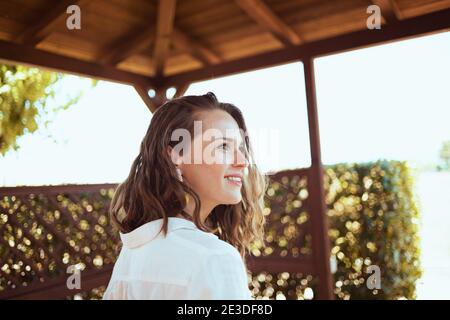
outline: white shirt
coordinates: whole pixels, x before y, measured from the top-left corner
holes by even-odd
[[[182,218],[169,217],[167,238],[163,236],[163,232],[158,233],[162,226],[163,219],[154,220],[141,226],[129,233],[120,235],[123,245],[113,270],[112,276],[103,297],[104,300],[115,299],[172,299],[176,300],[185,299],[200,300],[213,299],[253,299],[248,286],[247,270],[237,249],[228,243],[219,239],[216,235],[201,230],[192,222]]]

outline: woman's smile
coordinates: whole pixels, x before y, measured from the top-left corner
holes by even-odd
[[[224,178],[230,185],[240,187],[242,186],[242,175],[234,174],[232,175],[226,175]]]

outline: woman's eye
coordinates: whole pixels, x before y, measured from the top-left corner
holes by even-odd
[[[229,147],[227,143],[223,143],[220,145],[220,149],[221,148],[225,150],[227,150]]]

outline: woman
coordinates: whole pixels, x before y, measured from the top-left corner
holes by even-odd
[[[140,152],[132,165],[130,175],[117,189],[111,204],[111,218],[120,231],[120,235],[123,245],[103,299],[251,299],[244,256],[250,250],[250,242],[263,239],[264,216],[262,212],[265,189],[265,180],[254,164],[246,126],[242,114],[238,108],[231,104],[219,102],[214,94],[210,92],[201,96],[185,96],[165,103],[154,114],[148,130],[141,144]]]

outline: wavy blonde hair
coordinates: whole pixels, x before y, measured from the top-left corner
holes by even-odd
[[[173,217],[179,214],[194,222],[199,229],[216,234],[221,239],[234,246],[240,253],[243,259],[250,250],[252,241],[263,242],[265,219],[263,212],[266,187],[266,177],[260,173],[255,163],[246,125],[241,111],[232,104],[219,102],[213,93],[209,92],[200,96],[186,96],[169,101],[162,105],[154,114],[146,134],[141,144],[139,154],[134,161],[127,179],[118,186],[112,200],[110,208],[111,219],[116,227],[123,233],[127,233],[150,221],[163,218],[163,225],[161,230],[167,235],[168,217]],[[201,203],[199,197],[188,185],[178,179],[176,168],[167,151],[169,147],[174,147],[176,142],[171,140],[172,132],[176,129],[183,128],[193,133],[194,121],[197,120],[198,113],[217,109],[225,111],[232,116],[244,133],[245,155],[248,162],[248,174],[244,177],[242,190],[242,201],[234,205],[220,205],[216,206],[203,224],[199,215]],[[186,205],[186,192],[195,200],[195,208],[192,217],[183,210]]]

